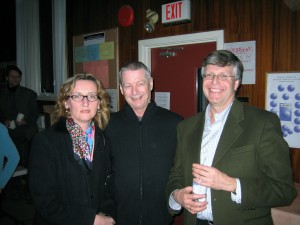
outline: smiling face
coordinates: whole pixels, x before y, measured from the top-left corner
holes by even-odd
[[[144,70],[140,69],[141,70],[131,70],[125,71],[122,75],[122,79],[123,81],[121,86],[120,84],[120,90],[128,104],[131,106],[135,113],[138,117],[142,117],[147,107],[148,103],[150,103],[151,97],[151,93],[153,86],[153,81],[151,77],[150,81],[146,78]]]
[[[235,80],[234,77],[228,77],[227,80],[219,80],[216,76],[211,80],[204,79],[203,82],[203,92],[210,104],[214,113],[218,113],[224,110],[230,103],[234,101],[235,97],[235,93],[238,88],[239,84],[239,80]],[[220,75],[218,74],[234,75],[232,66],[227,66],[221,67],[214,65],[209,65],[211,64],[207,65],[205,70],[205,74],[209,74]]]
[[[80,102],[75,101],[71,98],[68,98],[65,103],[65,108],[70,110],[70,115],[74,120],[82,129],[84,132],[87,129],[90,123],[95,116],[99,107],[100,107],[100,100],[99,100],[92,102],[88,101],[87,98],[83,98],[83,100],[79,101]],[[78,80],[76,83],[74,88],[70,94],[70,96],[76,94],[80,94],[85,96],[90,95],[97,95],[97,87],[95,83],[93,81],[89,80]]]

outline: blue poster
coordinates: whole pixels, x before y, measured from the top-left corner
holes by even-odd
[[[285,139],[288,143],[290,147],[295,148],[300,148],[300,72],[296,72],[294,73],[268,73],[266,83],[267,86],[266,91],[266,110],[270,111],[277,114],[280,119],[281,123],[282,132]]]

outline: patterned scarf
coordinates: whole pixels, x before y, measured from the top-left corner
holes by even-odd
[[[69,132],[72,140],[75,159],[77,158],[78,159],[80,164],[86,164],[86,166],[90,169],[91,169],[93,157],[93,151],[95,127],[93,122],[92,122],[87,130],[86,134],[81,128],[72,118],[68,118],[66,121],[66,125],[67,129]]]

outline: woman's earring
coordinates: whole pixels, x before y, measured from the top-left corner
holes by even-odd
[[[71,109],[67,108],[66,107],[65,112],[67,116],[70,116],[70,110]]]
[[[97,112],[100,113],[100,108],[99,109],[98,107]]]

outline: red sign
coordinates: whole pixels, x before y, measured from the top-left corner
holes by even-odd
[[[179,1],[162,5],[162,23],[168,23],[184,21],[189,21],[190,19],[190,1],[186,0],[184,1]]]

